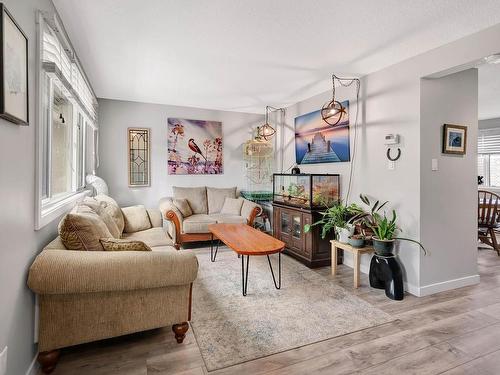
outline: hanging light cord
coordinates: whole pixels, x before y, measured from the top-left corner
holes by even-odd
[[[360,82],[360,80],[356,78],[340,78],[333,74],[332,73],[333,91],[333,99],[335,95],[335,80],[337,80],[341,86],[345,87],[349,87],[355,84],[356,86],[356,108],[354,128],[354,138],[352,156],[350,166],[349,177],[348,188],[346,196],[346,204],[348,204],[351,191],[352,182],[355,165],[357,138],[358,119],[359,109]]]

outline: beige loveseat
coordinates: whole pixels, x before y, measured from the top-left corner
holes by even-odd
[[[58,359],[60,348],[88,342],[171,325],[177,340],[181,344],[188,329],[191,312],[191,298],[192,284],[197,275],[198,265],[196,257],[192,251],[178,251],[172,245],[172,241],[162,227],[162,218],[159,210],[147,210],[150,228],[136,232],[122,232],[121,238],[143,241],[153,251],[95,251],[67,250],[59,236],[46,246],[36,258],[29,271],[28,286],[39,296],[39,327],[38,344],[40,353],[38,359],[45,373],[52,372]],[[101,197],[109,202],[115,202],[108,197]],[[121,231],[127,228],[126,219]]]
[[[173,238],[176,248],[180,248],[183,243],[190,242],[211,240],[212,236],[208,229],[208,224],[223,223],[243,223],[253,226],[255,217],[261,213],[262,209],[258,204],[238,196],[237,187],[230,188],[196,187],[177,187],[173,186],[173,197],[166,197],[161,199],[159,204],[162,215],[167,221],[168,234]],[[235,212],[230,214],[221,212],[225,204],[226,198],[234,199],[238,198],[241,202],[241,208],[239,212]],[[191,213],[189,216],[184,215],[176,204],[177,200],[187,200]]]

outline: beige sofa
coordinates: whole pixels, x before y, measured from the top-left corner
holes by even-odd
[[[36,258],[29,271],[28,286],[39,296],[39,361],[45,374],[53,371],[59,356],[59,349],[78,344],[171,325],[178,343],[182,342],[188,329],[191,312],[191,298],[192,284],[197,275],[198,265],[196,257],[192,251],[178,251],[172,245],[172,240],[162,227],[162,218],[159,210],[147,210],[151,228],[133,233],[122,233],[121,238],[140,240],[150,246],[152,251],[95,251],[67,250],[59,236],[48,244]]]
[[[165,197],[160,200],[159,205],[163,217],[167,222],[168,234],[173,238],[176,249],[180,247],[183,243],[190,242],[211,240],[212,236],[208,229],[208,224],[223,223],[243,223],[253,226],[255,218],[263,211],[259,205],[243,198],[238,197],[237,187],[226,188],[203,187],[173,187],[173,197]],[[241,210],[236,214],[231,214],[221,213],[226,198],[239,198],[242,202]],[[188,201],[192,214],[186,217],[174,203],[176,199],[184,199]]]

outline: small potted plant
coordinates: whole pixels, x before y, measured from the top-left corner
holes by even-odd
[[[356,248],[363,248],[365,245],[365,236],[361,234],[354,234],[348,237],[348,243],[352,246]]]
[[[385,213],[382,215],[378,213],[373,213],[372,216],[373,221],[371,222],[370,227],[374,234],[372,237],[374,250],[378,255],[385,256],[392,255],[394,247],[395,240],[403,240],[412,242],[418,244],[426,255],[426,250],[420,242],[408,238],[396,237],[396,233],[399,229],[396,224],[397,217],[395,211],[393,210],[391,219],[388,219]]]
[[[308,224],[304,225],[304,230],[306,233],[310,231],[313,226],[321,225],[321,238],[326,238],[327,234],[333,230],[334,230],[336,235],[335,238],[341,242],[348,243],[348,239],[354,232],[354,226],[351,220],[358,214],[362,212],[361,208],[354,204],[346,205],[342,203],[338,203],[319,213],[323,216],[320,220],[310,225]]]

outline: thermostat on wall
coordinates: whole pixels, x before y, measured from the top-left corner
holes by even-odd
[[[398,144],[399,142],[399,135],[397,134],[387,134],[385,137],[385,144],[387,145],[391,145]]]

